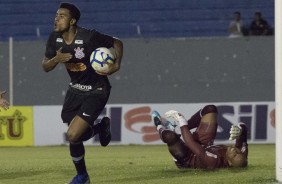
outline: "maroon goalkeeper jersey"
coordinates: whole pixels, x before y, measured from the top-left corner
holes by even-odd
[[[213,145],[205,148],[205,152],[200,155],[197,155],[191,152],[190,156],[186,159],[185,163],[180,163],[176,161],[176,165],[180,168],[194,168],[207,169],[211,169],[220,168],[229,167],[228,160],[227,162],[226,156],[227,146],[223,145]]]

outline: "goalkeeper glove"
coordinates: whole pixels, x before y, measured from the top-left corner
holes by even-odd
[[[185,125],[188,125],[188,123],[184,116],[177,111],[173,110],[171,110],[165,113],[166,118],[173,118],[177,123],[181,127]]]
[[[240,125],[240,123],[236,125],[232,125],[230,129],[230,135],[229,140],[233,140],[238,138],[242,133],[242,127]]]

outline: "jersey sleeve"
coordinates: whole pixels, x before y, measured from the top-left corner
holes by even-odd
[[[45,57],[49,59],[53,58],[56,54],[56,44],[55,35],[52,33],[51,33],[48,40],[46,44]]]
[[[99,32],[95,30],[92,30],[91,33],[92,33],[91,40],[90,40],[92,44],[97,46],[98,47],[104,47],[108,48],[113,47],[114,42],[114,38],[113,37]]]

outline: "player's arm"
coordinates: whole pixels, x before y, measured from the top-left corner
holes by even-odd
[[[5,110],[9,109],[9,103],[4,97],[4,93],[5,95],[6,91],[0,91],[0,107],[1,107]]]
[[[184,125],[180,127],[181,133],[182,136],[186,146],[188,146],[194,154],[199,155],[204,155],[205,151],[203,147],[198,143],[195,141],[194,140],[192,134],[188,128],[188,125]]]
[[[165,116],[169,118],[170,117],[174,118],[177,123],[178,123],[180,127],[181,133],[182,136],[186,146],[195,154],[199,156],[204,155],[205,153],[205,151],[203,147],[193,139],[192,133],[190,131],[188,127],[188,123],[186,119],[185,119],[183,115],[176,111],[172,110],[167,112],[166,112]]]
[[[108,75],[110,75],[114,73],[120,69],[122,57],[123,55],[123,45],[122,41],[116,38],[114,38],[114,43],[113,45],[115,53],[114,52],[115,58],[115,62],[110,68],[110,72],[109,70]]]
[[[54,56],[54,57],[50,59],[46,57],[43,59],[42,64],[43,70],[46,72],[48,72],[54,69],[58,63],[63,63],[69,61],[72,57],[73,56],[69,53],[63,53],[61,52],[62,48],[61,48],[57,51],[56,52],[56,56]]]

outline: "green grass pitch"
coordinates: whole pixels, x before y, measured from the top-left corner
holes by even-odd
[[[213,171],[196,170],[192,169],[180,170],[176,168],[169,153],[165,145],[148,145],[110,146],[106,147],[94,146],[86,146],[86,162],[89,174],[91,179],[91,183],[104,184],[178,184],[182,183],[201,184],[257,184],[259,183],[266,184],[276,183],[275,176],[275,145],[271,144],[263,145],[249,145],[249,167],[242,169],[220,169]],[[61,146],[47,147],[0,147],[0,184],[61,184],[66,183],[76,174],[69,155],[69,150],[67,146]]]

